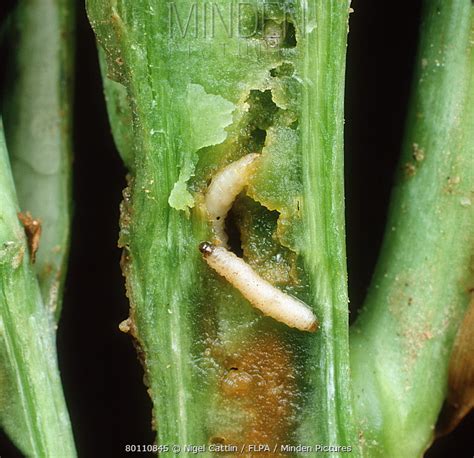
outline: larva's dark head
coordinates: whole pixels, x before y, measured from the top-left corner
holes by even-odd
[[[201,253],[205,256],[211,255],[214,250],[214,245],[213,245],[209,242],[203,242],[199,244],[199,249]]]

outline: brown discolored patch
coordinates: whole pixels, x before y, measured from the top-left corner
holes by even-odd
[[[30,256],[31,263],[34,263],[36,259],[36,255],[39,245],[42,229],[40,220],[33,218],[29,212],[19,212],[18,217],[24,228],[27,239]]]
[[[225,425],[213,435],[213,441],[217,436],[220,442],[241,446],[245,444],[268,444],[271,451],[266,453],[258,453],[267,456],[280,456],[279,452],[273,452],[276,444],[289,443],[291,434],[295,427],[295,411],[297,403],[298,390],[292,352],[289,346],[276,335],[271,334],[261,334],[242,349],[226,359],[227,368],[222,376],[220,386],[223,408],[235,413],[235,417],[240,419],[243,424]],[[244,450],[244,456],[252,456],[251,452],[247,455]]]
[[[120,207],[120,234],[118,246],[123,249],[120,261],[120,265],[125,281],[125,285],[126,295],[130,302],[130,316],[119,325],[120,331],[125,332],[131,336],[133,345],[137,354],[138,359],[143,369],[143,383],[148,389],[147,391],[153,406],[153,398],[149,376],[147,359],[138,330],[136,323],[136,309],[134,301],[135,297],[132,278],[132,273],[133,265],[129,248],[129,234],[131,223],[131,217],[132,211],[131,198],[134,179],[129,175],[127,175],[127,186],[123,192],[123,200]],[[152,428],[155,432],[157,428],[155,421],[155,414],[154,409],[152,406]]]
[[[449,371],[449,388],[448,397],[436,429],[439,436],[450,433],[459,423],[474,407],[474,334],[472,331],[474,327],[474,295],[471,294],[471,301],[457,335],[451,356]]]
[[[422,269],[404,271],[393,277],[392,287],[387,298],[390,313],[397,320],[398,326],[397,333],[402,339],[402,346],[400,350],[404,358],[403,371],[408,375],[428,343],[436,336],[436,328],[433,327],[431,312],[421,312],[419,305],[420,299],[419,290],[421,285],[426,289],[431,289],[431,279],[430,272]],[[405,386],[406,390],[411,389],[411,384]]]
[[[123,191],[123,199],[120,204],[120,221],[119,219],[120,232],[118,244],[118,248],[124,248],[128,246],[129,242],[130,229],[132,224],[132,204],[131,199],[132,189],[134,184],[134,180],[132,176],[128,174],[126,178],[127,182],[127,187]]]

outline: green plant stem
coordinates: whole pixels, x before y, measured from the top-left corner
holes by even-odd
[[[71,182],[72,150],[72,101],[74,49],[75,5],[73,0],[20,0],[11,18],[8,37],[9,49],[8,77],[3,91],[4,95],[3,112],[6,136],[21,212],[28,212],[42,223],[42,233],[35,264],[44,302],[57,321],[60,315],[63,288],[66,275],[70,233],[72,194]]]
[[[305,215],[306,219],[304,228],[305,242],[304,256],[307,270],[310,277],[314,303],[320,304],[318,310],[322,325],[319,337],[313,348],[312,375],[317,380],[312,403],[306,423],[307,433],[301,439],[310,437],[324,444],[350,444],[353,449],[352,453],[357,456],[357,443],[353,425],[350,377],[348,359],[348,308],[344,209],[343,150],[345,61],[345,53],[349,2],[317,1],[310,17],[317,25],[304,44],[304,56],[301,60],[303,78],[314,83],[303,87],[303,121],[301,149],[303,157]]]
[[[446,394],[448,365],[454,337],[469,301],[469,292],[473,285],[472,271],[474,223],[473,219],[474,187],[473,161],[474,155],[474,19],[472,2],[468,0],[425,1],[415,79],[399,171],[393,193],[383,248],[362,314],[358,319],[351,336],[352,370],[361,441],[366,456],[419,457],[432,441],[436,420]]]
[[[4,138],[3,126],[0,124],[0,341],[0,423],[7,433],[26,456],[37,457],[75,457],[74,444],[57,365],[54,337],[52,331],[52,318],[43,303],[35,273],[31,265],[24,231],[17,217],[18,206]]]
[[[104,92],[110,124],[118,151],[127,169],[132,171],[134,167],[134,153],[133,122],[133,113],[132,113],[126,87],[119,83],[107,77],[107,65],[105,53],[101,47],[98,47],[99,59],[100,66],[103,79]]]
[[[349,3],[344,1],[277,1],[258,33],[244,37],[252,27],[252,8],[261,8],[261,2],[249,2],[232,29],[244,35],[238,38],[223,27],[220,18],[228,18],[229,1],[212,2],[217,23],[211,35],[203,36],[203,9],[199,10],[197,37],[192,27],[196,4],[189,0],[168,4],[158,1],[142,0],[134,2],[88,0],[88,15],[108,63],[107,74],[116,81],[105,85],[115,140],[132,173],[122,206],[121,245],[125,247],[123,263],[131,306],[130,319],[122,325],[139,343],[160,444],[254,443],[351,445],[357,456],[357,440],[352,418],[349,367],[346,270],[345,266],[342,147],[345,54]],[[277,286],[311,304],[321,322],[320,331],[314,335],[297,332],[257,313],[242,296],[207,267],[197,249],[200,242],[213,237],[202,201],[208,183],[217,170],[248,153],[262,152],[259,170],[253,177],[244,196],[237,199],[234,210],[244,259]],[[246,396],[236,396],[231,374],[244,380],[261,378],[264,382],[242,388]],[[122,113],[133,113],[133,143],[124,137]],[[269,31],[276,31],[277,51],[268,48]],[[189,30],[183,29],[190,15]],[[127,100],[128,110],[121,107]]]

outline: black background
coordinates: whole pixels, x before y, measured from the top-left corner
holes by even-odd
[[[74,151],[75,155],[74,214],[71,256],[63,312],[58,333],[59,363],[78,450],[79,457],[126,456],[124,444],[152,444],[154,439],[151,429],[151,404],[142,383],[142,372],[129,337],[118,332],[118,323],[127,317],[127,304],[119,265],[120,251],[117,247],[119,204],[125,183],[125,171],[118,157],[111,136],[105,109],[93,35],[88,24],[82,4],[78,6],[78,25]],[[401,140],[417,39],[421,1],[383,2],[379,0],[354,1],[348,52],[346,127],[346,187],[349,281],[352,314],[362,302],[375,264],[383,233],[386,211]],[[471,435],[474,431],[474,417],[472,413],[454,433],[437,441],[427,454],[428,458],[455,457],[473,457]],[[0,457],[21,456],[4,434],[0,433]],[[14,1],[3,1],[0,12],[4,13]]]

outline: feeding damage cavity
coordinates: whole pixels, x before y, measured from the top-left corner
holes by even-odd
[[[176,94],[183,101],[185,125],[178,141],[179,172],[168,199],[171,208],[208,221],[210,243],[200,245],[205,261],[257,309],[283,323],[304,331],[316,331],[317,322],[311,308],[298,298],[307,297],[307,282],[300,257],[302,238],[302,172],[299,131],[302,80],[297,67],[299,44],[305,37],[307,26],[304,15],[289,2],[268,3],[256,15],[252,4],[241,5],[237,15],[229,1],[229,9],[206,2],[193,5],[186,11],[172,1],[169,5],[169,34],[174,59],[182,58],[189,70],[185,93]],[[230,52],[234,38],[248,49],[237,66],[233,53],[228,55],[229,67],[212,38],[221,39],[226,45],[226,52]],[[220,80],[211,81],[201,64],[208,45],[213,49],[208,61],[208,65],[221,64]],[[266,52],[257,60],[244,58],[261,54],[262,48]],[[193,53],[196,46],[200,51],[198,57]],[[189,49],[180,48],[185,43]]]
[[[284,293],[258,275],[254,269],[243,260],[230,251],[227,246],[228,239],[225,229],[225,219],[235,199],[247,184],[248,178],[253,166],[259,156],[255,154],[250,154],[222,169],[213,179],[206,195],[205,202],[208,216],[213,226],[216,242],[221,246],[215,246],[208,242],[201,243],[199,248],[209,266],[228,281],[232,285],[257,309],[276,320],[303,331],[314,332],[317,328],[317,321],[311,309],[301,301],[290,295]]]

